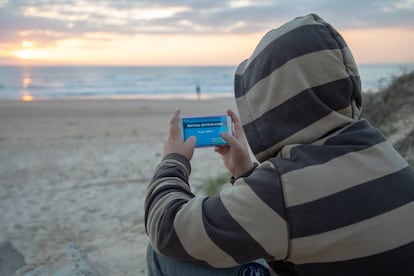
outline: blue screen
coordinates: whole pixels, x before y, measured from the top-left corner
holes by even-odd
[[[196,136],[197,138],[196,147],[215,146],[228,144],[221,137],[221,132],[228,132],[227,121],[227,116],[211,116],[209,117],[203,117],[183,118],[183,127],[184,141],[188,139],[191,136]]]

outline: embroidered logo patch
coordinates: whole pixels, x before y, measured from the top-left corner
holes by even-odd
[[[270,274],[267,268],[264,266],[258,263],[250,263],[242,266],[239,271],[239,276],[270,276]]]

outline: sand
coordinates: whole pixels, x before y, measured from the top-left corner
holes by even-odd
[[[182,115],[202,115],[224,113],[226,108],[235,108],[234,100],[229,98],[219,99],[192,100],[56,100],[25,102],[0,100],[0,241],[9,240],[25,257],[26,263],[32,263],[42,259],[69,241],[73,241],[88,254],[90,260],[100,268],[104,275],[145,275],[145,249],[148,242],[144,227],[144,201],[146,190],[154,169],[162,157],[162,144],[167,132],[169,118],[176,107],[182,108]],[[225,172],[220,157],[210,148],[196,150],[192,162],[191,187],[197,192],[205,179]]]

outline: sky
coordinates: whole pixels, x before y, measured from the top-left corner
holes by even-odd
[[[107,0],[97,1],[75,0],[0,0],[0,65],[153,65],[236,65],[251,54],[261,37],[268,31],[296,17],[312,13],[318,14],[338,29],[348,43],[358,64],[376,63],[396,63],[403,64],[414,63],[414,0],[274,0],[201,0],[197,1],[183,0]]]

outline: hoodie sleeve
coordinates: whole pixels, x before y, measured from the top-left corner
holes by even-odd
[[[191,193],[188,183],[190,168],[189,162],[180,155],[171,155],[166,157],[157,168],[154,178],[149,186],[145,204],[146,216],[146,230],[155,249],[162,254],[182,260],[206,263],[214,267],[229,267],[262,258],[269,260],[280,260],[286,258],[288,249],[288,235],[282,191],[278,174],[270,162],[266,162],[257,168],[249,177],[237,179],[233,186],[212,197],[196,197]]]

